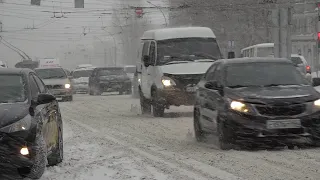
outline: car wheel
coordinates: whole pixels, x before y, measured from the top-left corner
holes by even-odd
[[[219,147],[222,150],[228,150],[232,149],[232,145],[230,141],[230,133],[229,135],[228,130],[223,121],[218,120],[217,122],[218,130]]]
[[[154,117],[162,117],[164,116],[165,106],[163,104],[159,103],[157,95],[158,94],[154,91],[153,90],[152,97],[152,113]]]
[[[25,176],[32,179],[40,179],[44,172],[47,164],[47,154],[46,145],[42,135],[38,136],[40,137],[36,137],[35,144],[35,151],[36,153],[34,157],[34,163],[30,170],[30,173]]]
[[[199,122],[200,115],[199,110],[196,110],[195,108],[194,113],[194,125],[195,137],[198,142],[203,142],[205,140],[205,136],[203,131],[201,127],[200,120]]]
[[[60,127],[58,127],[57,145],[56,149],[50,156],[49,158],[48,156],[48,164],[49,166],[53,166],[58,164],[62,162],[63,158],[63,133],[61,125]]]
[[[142,90],[139,91],[140,95],[140,102],[142,114],[150,114],[151,110],[151,106],[150,101],[149,101],[144,97],[142,92],[140,91]]]

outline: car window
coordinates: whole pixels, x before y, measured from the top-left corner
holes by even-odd
[[[154,65],[155,61],[155,54],[156,56],[155,49],[156,51],[155,46],[155,42],[152,41],[150,45],[149,55],[151,64]]]
[[[50,68],[46,69],[36,69],[35,71],[40,78],[43,79],[63,79],[67,78],[67,75],[65,71],[61,68]]]
[[[37,99],[38,95],[40,92],[36,82],[32,75],[29,75],[30,88],[32,99],[35,100]]]
[[[149,51],[149,49],[150,41],[146,41],[143,46],[142,55],[141,57],[141,61],[143,61],[143,57],[146,55],[148,55]]]
[[[205,80],[208,81],[212,81],[214,77],[214,73],[216,68],[218,64],[215,64],[211,66],[207,72],[205,76]]]
[[[44,84],[40,78],[33,74],[34,75],[32,75],[36,82],[40,91],[40,93],[46,93],[46,88]]]
[[[27,101],[27,87],[25,81],[25,77],[24,79],[22,75],[10,74],[1,74],[0,77],[0,103],[7,103],[24,102],[26,99]]]

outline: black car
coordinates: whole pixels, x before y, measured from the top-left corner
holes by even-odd
[[[32,179],[37,179],[41,177],[45,170],[46,165],[55,165],[63,161],[63,136],[62,132],[63,128],[62,120],[60,112],[59,105],[54,96],[49,94],[42,80],[30,69],[3,69],[0,69],[0,175],[7,174],[19,175],[19,177],[28,177]]]
[[[194,108],[194,126],[196,139],[199,141],[205,140],[207,133],[212,133],[218,136],[220,149],[230,149],[235,144],[246,145],[247,148],[255,144],[259,145],[264,144],[268,144],[274,147],[280,144],[285,144],[290,148],[294,147],[293,141],[298,138],[308,139],[314,144],[319,144],[320,140],[320,95],[302,75],[290,61],[285,59],[250,58],[248,59],[237,59],[219,60],[213,63],[199,83],[196,95],[196,102]],[[320,85],[318,78],[314,80],[314,86]]]
[[[89,94],[92,95],[100,95],[104,92],[119,92],[120,95],[124,93],[131,94],[132,90],[132,84],[130,79],[122,67],[100,67],[94,69],[90,77],[89,78]]]

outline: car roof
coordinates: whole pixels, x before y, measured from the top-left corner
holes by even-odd
[[[102,69],[125,69],[122,67],[97,67],[93,69],[99,69],[97,70]]]
[[[169,39],[186,38],[216,38],[215,34],[213,32],[210,28],[206,27],[180,27],[176,28],[167,28],[157,29],[145,31],[141,39],[144,40],[165,40]]]
[[[278,58],[260,57],[256,57],[252,58],[242,58],[226,59],[222,59],[215,62],[222,62],[224,64],[238,64],[255,63],[262,63],[260,62],[267,63],[287,63],[291,64],[293,63],[289,60],[285,58]]]
[[[64,68],[60,67],[43,67],[39,68],[35,68],[35,70],[44,69],[62,69],[66,70]]]
[[[35,72],[31,70],[32,69],[24,68],[1,68],[0,70],[0,74],[27,74],[31,72]]]

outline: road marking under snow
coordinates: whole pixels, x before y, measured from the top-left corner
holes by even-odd
[[[139,154],[148,158],[154,161],[161,162],[174,169],[179,169],[179,171],[191,178],[199,180],[204,179],[202,180],[208,179],[195,172],[191,172],[185,169],[180,168],[176,165],[172,163],[166,161],[154,155],[147,152],[143,149],[132,146],[133,147],[128,147],[128,144],[128,143],[105,134],[104,133],[104,138],[105,138],[118,144],[124,146],[138,154]],[[177,160],[175,157],[176,161],[177,161],[188,166],[189,165],[193,165],[194,169],[200,170],[199,171],[222,180],[242,180],[242,178],[236,176],[230,173],[206,164],[197,161],[189,158],[184,157],[182,161],[181,159]],[[99,130],[95,129],[88,125],[80,122],[71,118],[65,118],[88,130],[95,133],[101,133]],[[155,152],[167,157],[174,158],[174,153],[158,151],[154,149]],[[179,157],[183,157],[182,155]]]

